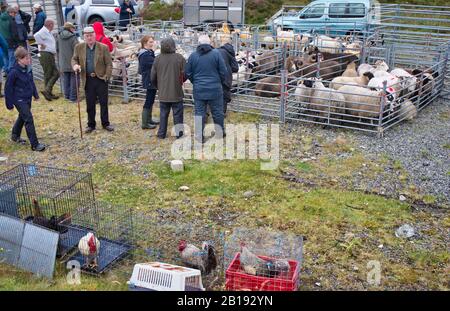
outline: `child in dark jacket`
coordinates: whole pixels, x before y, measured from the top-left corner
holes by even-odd
[[[143,88],[146,89],[146,99],[143,107],[142,116],[142,129],[154,129],[159,122],[152,119],[152,110],[156,95],[156,87],[152,85],[150,76],[153,65],[155,59],[155,55],[153,50],[154,40],[153,36],[145,35],[141,40],[141,48],[138,55],[139,64],[138,73],[142,75],[142,80]]]
[[[8,74],[5,86],[5,100],[7,109],[12,110],[15,106],[18,111],[19,115],[13,127],[12,132],[11,140],[18,143],[24,144],[26,141],[20,137],[24,125],[33,151],[41,151],[45,150],[45,146],[39,143],[36,133],[31,108],[32,96],[38,101],[39,97],[34,81],[31,69],[31,57],[26,49],[22,47],[18,47],[15,52],[16,64],[13,66]]]

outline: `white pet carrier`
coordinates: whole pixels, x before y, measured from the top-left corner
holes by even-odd
[[[143,290],[166,291],[204,291],[202,283],[201,274],[200,270],[158,262],[151,262],[149,263],[141,263],[134,266],[132,277],[128,283],[130,290]]]

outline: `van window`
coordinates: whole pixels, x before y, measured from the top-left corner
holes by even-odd
[[[325,10],[325,6],[323,5],[314,5],[316,6],[312,6],[304,11],[300,16],[300,18],[308,19],[311,18],[319,18],[323,16]]]
[[[332,18],[360,18],[365,17],[365,5],[362,3],[331,3],[329,9],[329,17]]]

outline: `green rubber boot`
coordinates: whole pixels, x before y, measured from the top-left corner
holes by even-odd
[[[142,123],[141,125],[142,129],[155,129],[156,127],[156,125],[150,124],[149,121],[150,113],[151,113],[150,109],[144,108],[143,107],[142,116]]]

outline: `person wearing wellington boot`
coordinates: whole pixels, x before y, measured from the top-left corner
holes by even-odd
[[[151,72],[155,58],[153,49],[154,43],[154,38],[149,35],[145,35],[141,40],[141,48],[138,55],[139,63],[139,73],[142,77],[142,81],[144,89],[146,89],[146,99],[143,107],[142,114],[142,129],[155,129],[157,124],[159,124],[159,120],[152,118],[152,113],[153,105],[155,100],[157,89],[151,84]]]
[[[5,100],[7,109],[11,110],[15,107],[19,113],[18,117],[13,127],[12,131],[11,140],[17,143],[23,144],[27,141],[21,138],[21,133],[24,126],[33,151],[45,151],[45,145],[39,143],[36,133],[33,116],[31,112],[31,108],[32,96],[38,101],[39,97],[34,81],[31,69],[31,59],[30,55],[26,49],[22,47],[18,47],[15,52],[16,62],[9,72],[6,82],[5,89]]]

